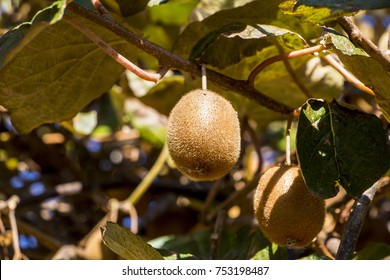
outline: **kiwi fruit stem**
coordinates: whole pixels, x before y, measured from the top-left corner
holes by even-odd
[[[291,146],[290,141],[291,128],[293,117],[293,115],[289,115],[287,122],[286,133],[286,165],[291,165]]]
[[[201,65],[202,75],[202,88],[203,90],[207,90],[207,77],[206,68],[205,64],[203,64]]]

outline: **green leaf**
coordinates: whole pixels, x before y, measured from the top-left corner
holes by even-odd
[[[164,255],[168,255],[177,254],[182,255],[182,254],[186,255],[190,254],[197,257],[201,259],[208,259],[210,255],[210,232],[202,231],[198,231],[189,235],[181,236],[170,235],[166,236],[162,236],[155,239],[148,241],[152,246],[160,251],[165,250]]]
[[[17,46],[6,55],[5,63],[0,70],[0,103],[10,111],[12,123],[20,133],[28,133],[34,128],[44,123],[60,121],[70,119],[94,99],[111,88],[123,71],[123,67],[106,54],[96,45],[78,31],[63,21],[59,21],[53,24],[46,22],[38,22],[34,21],[30,24],[25,24],[17,27],[13,34],[6,38],[6,43],[19,40]],[[77,20],[93,31],[118,51],[131,60],[135,59],[138,49],[121,39],[111,32],[77,16]],[[40,12],[35,18],[41,18],[48,13],[52,14],[59,9],[53,6],[50,10],[46,9]],[[23,39],[13,37],[22,35],[16,31],[19,27],[23,29]],[[69,12],[68,17],[74,17]]]
[[[25,45],[29,43],[28,39],[34,36],[49,25],[51,25],[61,20],[66,6],[66,0],[60,0],[55,2],[50,6],[42,10],[38,13],[34,17],[31,22],[27,22],[20,25],[6,33],[0,37],[0,69],[16,55]],[[30,32],[30,36],[26,36],[26,32]],[[34,25],[34,29],[30,28]]]
[[[329,41],[334,45],[336,53],[346,68],[368,87],[372,89],[375,92],[376,100],[379,106],[387,120],[390,121],[390,93],[388,89],[390,88],[390,73],[375,59],[370,57],[362,50],[352,44],[347,37],[338,34],[334,32],[330,32],[328,35]]]
[[[353,260],[380,260],[387,259],[387,261],[390,257],[390,247],[388,244],[378,243],[369,242],[364,248],[364,249],[354,254],[352,257]]]
[[[262,246],[261,250],[260,250],[250,259],[255,260],[280,260],[287,259],[287,249],[279,246],[275,244],[268,241],[266,245]]]
[[[364,10],[381,9],[390,7],[390,2],[387,0],[369,0],[371,1],[363,0],[357,0],[353,1],[347,0],[297,0],[297,6],[303,5],[307,6],[320,7],[327,7],[333,10],[355,11]]]
[[[303,22],[308,22],[320,24],[325,24],[335,20],[343,16],[350,16],[356,13],[347,10],[343,10],[339,9],[335,10],[325,7],[313,7],[309,5],[297,5],[296,1],[293,0],[284,2],[280,5],[280,9],[286,14],[295,16]]]
[[[340,185],[346,190],[347,194],[353,197],[359,196],[385,173],[390,167],[390,148],[387,143],[387,134],[382,127],[381,121],[374,115],[366,114],[340,105],[335,101],[329,103],[322,100],[310,99],[302,106],[299,118],[296,143],[299,161],[302,172],[309,189],[316,195],[325,199],[336,195]]]
[[[331,29],[327,29],[328,32],[326,36],[328,41],[333,44],[334,47],[344,55],[350,55],[348,56],[356,55],[360,55],[368,57],[368,56],[364,50],[360,48],[355,46],[347,37],[340,34]]]
[[[214,31],[231,24],[241,23],[242,24],[255,24],[259,23],[266,24],[270,24],[277,18],[278,8],[280,1],[276,0],[277,1],[257,1],[251,2],[243,6],[231,9],[224,10],[217,12],[203,20],[202,22],[196,22],[192,23],[185,29],[177,40],[173,48],[173,52],[183,57],[188,57],[192,49],[199,40]]]
[[[154,22],[160,23],[167,25],[177,25],[179,26],[187,24],[191,13],[199,1],[200,0],[178,0],[174,1],[169,1],[168,3],[161,5],[156,5],[148,9],[151,19]]]
[[[200,62],[209,64],[215,67],[222,68],[239,62],[243,57],[254,56],[256,52],[274,44],[282,45],[286,49],[294,50],[303,48],[308,45],[303,38],[298,34],[289,30],[272,25],[260,24],[248,25],[235,23],[224,26],[208,34],[199,41],[192,50],[190,56],[189,60],[200,60]]]
[[[104,244],[110,249],[121,257],[127,260],[163,260],[163,258],[157,250],[147,243],[140,237],[134,234],[129,230],[119,226],[118,224],[111,222],[107,222],[106,226],[102,230],[102,236]]]

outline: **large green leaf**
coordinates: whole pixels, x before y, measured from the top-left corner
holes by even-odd
[[[281,1],[278,0],[274,1],[255,1],[240,7],[219,11],[200,22],[191,23],[182,33],[176,42],[172,50],[177,54],[184,57],[188,57],[192,49],[199,40],[214,31],[228,25],[237,23],[244,24],[259,24],[257,23],[270,24],[276,20],[278,12],[278,6]]]
[[[242,227],[237,230],[234,234],[230,234],[227,242],[222,243],[221,251],[225,250],[223,257],[223,259],[251,259],[262,260],[283,259],[287,259],[287,250],[274,244],[267,240],[263,234],[259,229],[255,229],[248,227]]]
[[[121,257],[127,260],[163,260],[163,258],[157,250],[147,243],[140,237],[134,234],[129,230],[119,226],[117,223],[107,222],[106,226],[102,230],[102,236],[104,244],[110,249]]]
[[[384,115],[389,122],[390,120],[390,94],[389,90],[390,86],[390,73],[375,59],[370,57],[361,49],[357,47],[345,36],[332,32],[328,33],[329,41],[334,45],[336,53],[347,69],[357,77],[361,81],[375,92],[376,100]]]
[[[203,63],[206,63],[215,67],[222,68],[239,62],[243,57],[254,56],[256,52],[263,49],[268,46],[275,44],[281,44],[284,48],[292,50],[301,49],[307,46],[305,40],[298,34],[289,30],[272,25],[258,24],[249,25],[236,23],[221,27],[221,28],[210,33],[201,39],[193,48],[190,55],[190,60],[198,60]]]
[[[298,156],[301,169],[306,182],[311,191],[316,195],[323,198],[328,198],[336,195],[341,185],[351,197],[356,197],[360,195],[390,169],[390,148],[387,142],[387,135],[382,126],[382,122],[374,115],[367,114],[339,105],[335,100],[330,103],[321,100],[309,99],[302,107],[299,118],[296,143]]]
[[[267,240],[259,229],[255,229],[251,227],[245,226],[235,230],[225,231],[221,234],[219,241],[217,254],[219,258],[228,260],[237,259],[241,260],[256,259],[268,260],[273,259],[287,259],[287,250],[276,245]],[[199,231],[190,235],[182,236],[176,236],[172,235],[168,236],[163,236],[150,241],[150,244],[154,247],[160,250],[165,250],[167,255],[171,255],[172,253],[185,254],[190,254],[192,257],[195,256],[201,259],[210,259],[210,244],[211,232]]]
[[[297,0],[297,6],[303,5],[307,6],[320,7],[327,7],[333,10],[356,11],[362,10],[381,9],[390,7],[390,2],[387,0],[369,0],[371,1],[363,0],[357,0],[353,1],[347,0]]]
[[[106,54],[96,45],[77,30],[63,21],[55,21],[58,16],[58,7],[53,6],[40,12],[31,23],[24,24],[13,30],[11,35],[6,37],[2,44],[13,45],[13,49],[4,54],[2,51],[0,58],[5,57],[0,73],[0,103],[10,111],[12,123],[20,133],[27,133],[41,124],[69,119],[79,112],[82,108],[108,90],[115,82],[123,71],[123,67]],[[77,16],[77,20],[93,31],[118,51],[133,60],[138,52],[135,47],[121,39],[109,31]],[[70,18],[76,17],[71,14],[66,15]]]
[[[280,5],[281,10],[285,13],[289,15],[293,15],[300,19],[301,21],[305,22],[309,22],[321,24],[325,24],[331,21],[333,21],[343,16],[349,16],[354,14],[355,12],[350,11],[346,10],[338,9],[333,10],[327,7],[318,6],[320,7],[315,7],[308,5],[297,5],[296,1],[292,0],[284,2]]]

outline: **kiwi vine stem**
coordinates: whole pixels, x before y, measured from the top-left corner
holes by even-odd
[[[383,66],[387,73],[390,73],[390,57],[386,56],[375,44],[364,35],[354,23],[351,17],[344,16],[338,19],[337,22],[341,27],[348,35],[351,41],[355,44],[359,46],[373,58],[379,62]]]
[[[336,259],[340,260],[344,260],[348,259],[355,250],[359,235],[362,228],[368,212],[370,205],[377,190],[380,180],[375,183],[360,196],[355,202],[350,213],[347,221],[346,226],[343,232],[337,254]]]
[[[309,54],[311,54],[322,51],[326,49],[326,46],[322,45],[316,45],[318,46],[309,47],[304,49],[293,51],[288,53],[284,53],[269,58],[260,63],[250,74],[248,78],[248,83],[253,86],[256,78],[258,74],[262,71],[268,66],[276,62],[303,56]]]
[[[200,65],[194,63],[170,52],[159,46],[145,39],[128,29],[107,17],[86,8],[73,2],[72,2],[67,5],[67,10],[90,21],[109,30],[142,50],[158,59],[160,64],[166,67],[179,69],[201,78],[202,73]],[[290,114],[294,109],[294,108],[267,96],[254,88],[247,81],[234,79],[214,71],[208,69],[208,80],[225,89],[229,89],[273,111],[283,114]]]
[[[371,89],[366,86],[354,76],[349,72],[331,55],[328,55],[321,58],[324,60],[330,65],[338,71],[350,84],[363,91],[371,95],[375,96],[375,94]]]
[[[163,76],[158,72],[154,74],[153,73],[149,73],[140,68],[118,52],[91,30],[75,19],[68,17],[65,15],[63,19],[86,36],[98,46],[107,54],[127,69],[135,74],[139,77],[145,80],[153,82],[158,82]]]

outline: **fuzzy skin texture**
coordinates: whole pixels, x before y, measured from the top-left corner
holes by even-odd
[[[325,218],[325,204],[324,200],[311,194],[305,183],[299,168],[295,166],[285,166],[273,167],[265,172],[260,179],[254,197],[254,210],[261,229],[265,236],[271,241],[277,244],[291,248],[296,248],[308,246],[321,230],[323,226]]]
[[[209,181],[217,179],[227,174],[233,167],[239,158],[240,150],[240,126],[237,113],[229,102],[219,95],[209,90],[196,89],[183,96],[171,111],[168,121],[167,138],[168,149],[171,157],[180,171],[194,181]]]

